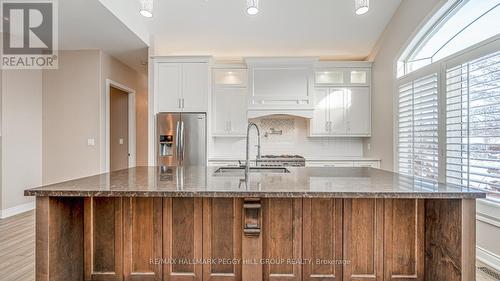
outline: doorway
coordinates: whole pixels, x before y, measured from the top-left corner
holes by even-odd
[[[108,79],[106,81],[106,135],[105,172],[110,172],[135,167],[135,91],[125,86]]]
[[[124,91],[111,86],[110,91],[110,171],[114,171],[129,168],[129,138],[128,133],[129,129],[128,118],[128,93]]]

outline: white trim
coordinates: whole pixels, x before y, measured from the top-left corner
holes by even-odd
[[[495,270],[500,272],[500,256],[485,249],[481,247],[477,246],[476,247],[476,259],[483,263]]]
[[[369,61],[335,61],[319,60],[319,61],[315,63],[315,68],[328,68],[333,67],[338,68],[336,67],[345,68],[372,68],[373,62]]]
[[[152,56],[151,58],[151,62],[154,63],[162,62],[173,63],[209,63],[209,64],[213,63],[213,57],[211,56]]]
[[[109,172],[110,168],[110,108],[109,110],[110,102],[110,86],[119,89],[128,93],[128,114],[129,142],[129,168],[135,167],[136,163],[136,127],[135,100],[135,96],[136,92],[135,90],[117,82],[110,79],[106,79],[106,90],[104,112],[105,110],[105,145],[104,149],[105,157],[105,163],[103,173]]]
[[[156,83],[155,81],[157,73],[156,68],[156,64],[153,57],[150,57],[148,65],[148,126],[148,166],[156,166],[156,120],[157,106],[156,108],[157,101],[155,93],[155,87]],[[151,48],[148,50],[151,52]]]
[[[31,201],[31,202],[26,203],[15,206],[7,209],[1,210],[0,211],[0,219],[4,219],[19,214],[35,209],[35,201]]]

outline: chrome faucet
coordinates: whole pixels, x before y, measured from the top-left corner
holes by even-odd
[[[247,129],[246,142],[246,153],[245,172],[245,180],[249,179],[248,178],[248,174],[250,170],[249,154],[250,130],[252,126],[254,126],[257,132],[258,139],[258,143],[257,148],[258,150],[256,158],[256,166],[261,157],[261,146],[260,131],[258,127],[255,123],[249,121]]]

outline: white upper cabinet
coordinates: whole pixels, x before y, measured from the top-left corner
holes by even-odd
[[[343,135],[347,134],[347,127],[348,119],[347,121],[346,111],[349,105],[348,105],[346,97],[346,90],[342,88],[338,89],[334,88],[330,89],[330,93],[329,95],[330,99],[329,118],[329,130],[330,134],[335,135]]]
[[[316,84],[325,85],[344,85],[344,81],[345,71],[341,69],[339,70],[319,70],[315,71],[315,82]]]
[[[212,112],[213,120],[213,136],[223,137],[224,136],[245,136],[247,122],[247,89],[243,88],[235,88],[231,89],[214,89],[213,94]]]
[[[315,86],[369,86],[371,81],[370,82],[371,72],[370,63],[360,62],[351,67],[348,66],[349,62],[343,63],[338,62],[331,65],[341,65],[340,67],[330,66],[327,64],[323,64],[319,67],[315,68]]]
[[[329,92],[329,88],[317,88],[314,93],[314,107],[313,118],[311,119],[310,126],[311,134],[316,135],[325,135],[329,134],[329,109],[330,105]]]
[[[318,86],[365,86],[370,84],[370,69],[366,68],[330,68],[326,69],[315,69],[315,85]]]
[[[177,63],[157,63],[155,66],[155,93],[157,101],[157,111],[160,112],[177,111],[181,109],[182,85],[182,65]]]
[[[343,88],[316,88],[314,97],[315,99],[315,106],[313,118],[310,121],[310,136],[370,136],[371,132],[371,117],[370,94],[369,87],[345,87]]]
[[[296,110],[307,109],[311,110],[313,107],[313,97],[314,73],[313,71],[314,59],[308,58],[296,58],[292,59],[286,58],[250,58],[246,60],[248,65],[249,89],[249,99],[248,108],[254,110],[270,110],[289,109]]]
[[[188,61],[183,63],[183,59],[178,59],[172,58],[164,59],[158,58],[154,64],[154,93],[156,100],[156,112],[206,112],[208,108],[209,82],[209,67],[208,62],[198,62],[192,59],[184,59]]]
[[[370,92],[371,80],[371,62],[361,62],[323,61],[317,63],[314,70],[315,93],[314,96],[314,113],[313,117],[310,121],[310,136],[328,137],[329,136],[340,137],[344,136],[351,137],[366,137],[371,135],[371,96]]]
[[[208,107],[209,79],[209,71],[207,63],[186,63],[182,65],[183,71],[182,79],[183,83],[182,100],[182,107],[183,111],[188,111],[192,112],[199,111],[207,111]]]
[[[241,68],[245,65],[228,65],[228,68],[214,68],[212,71],[213,84],[212,97],[212,135],[216,137],[241,137],[245,136],[247,123],[248,123],[247,114],[248,97],[247,80],[247,69]]]
[[[346,101],[346,118],[347,134],[352,135],[370,135],[371,131],[371,105],[370,92],[368,87],[353,87],[346,89],[345,95]]]

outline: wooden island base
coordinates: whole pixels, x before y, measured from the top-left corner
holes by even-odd
[[[212,280],[216,281],[237,280],[251,281],[264,280],[386,280],[475,281],[475,199],[343,199],[271,198],[267,199],[176,197],[172,198],[148,197],[37,197],[36,224],[36,281],[116,280],[170,280],[174,281],[195,280]]]

